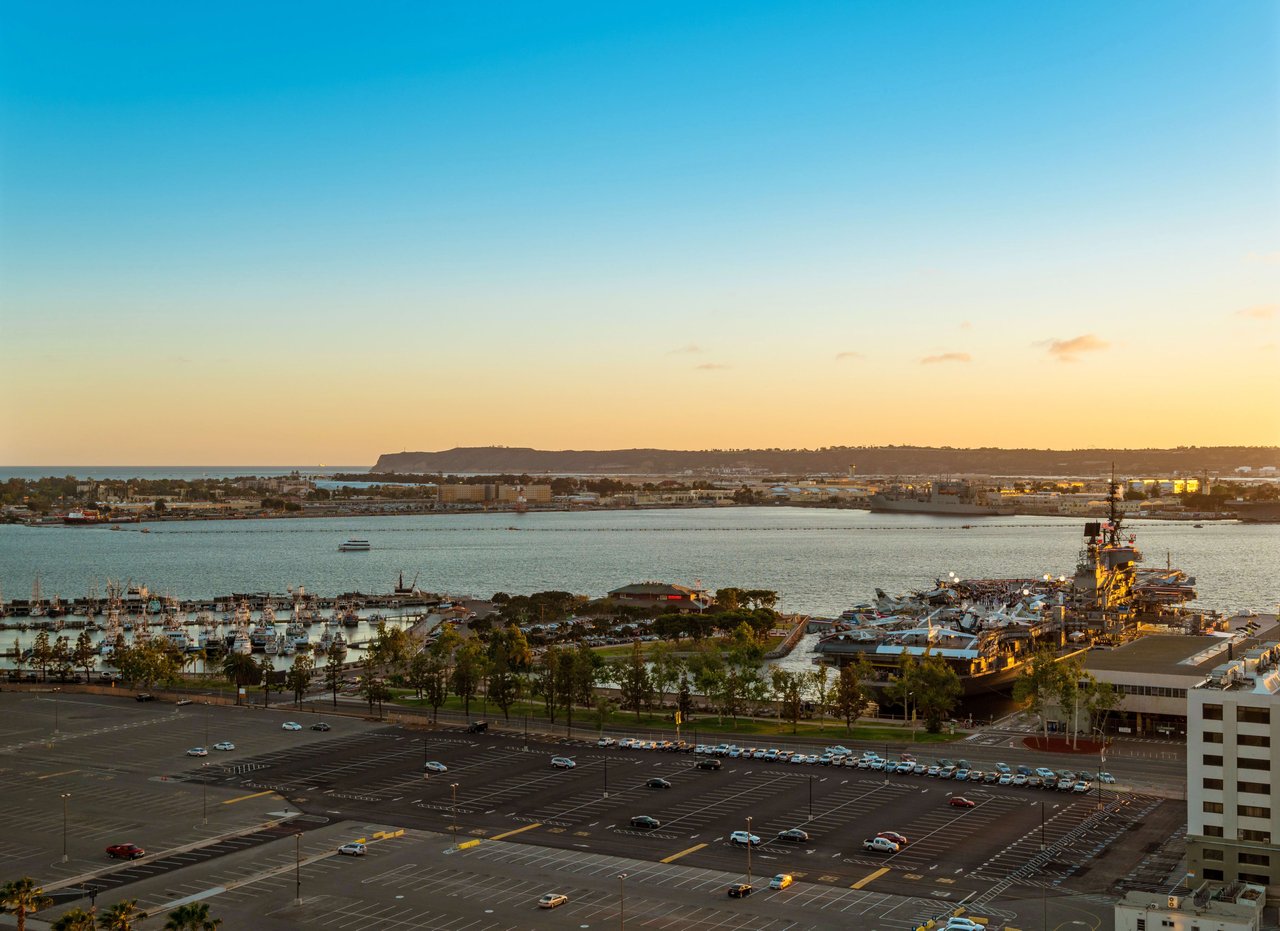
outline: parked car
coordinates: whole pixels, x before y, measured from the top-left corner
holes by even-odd
[[[597,743],[597,747],[602,748],[613,746],[615,745],[615,739],[608,737],[601,737]]]
[[[367,847],[364,843],[353,842],[341,845],[337,848],[337,852],[341,855],[352,856],[365,856],[367,853]]]
[[[753,885],[745,883],[736,883],[728,887],[727,891],[728,897],[739,898],[744,898],[750,895],[753,890]]]
[[[1005,786],[1013,784],[1014,776],[1010,773],[1001,773],[997,781],[999,785],[1005,785]]]
[[[1001,774],[1010,774],[1012,771],[1008,764],[1001,762],[997,762],[995,765],[996,770]]]
[[[488,725],[488,721],[477,721],[470,724],[467,729],[467,733],[483,733],[487,731]]]
[[[1076,794],[1083,794],[1088,793],[1091,789],[1090,783],[1086,781],[1080,780],[1075,783],[1072,787],[1072,792]]]
[[[794,879],[791,874],[781,873],[774,876],[769,885],[769,889],[781,890],[787,888],[794,883]]]
[[[808,833],[798,827],[781,831],[777,836],[777,840],[793,843],[806,843],[809,839]]]
[[[1073,778],[1064,778],[1066,777],[1058,779],[1056,786],[1058,791],[1071,791],[1077,783]]]
[[[660,827],[661,823],[658,819],[645,815],[633,816],[630,820],[630,826],[634,828],[649,829],[655,829]]]
[[[1100,772],[1096,775],[1098,776],[1098,781],[1105,784],[1115,784],[1116,781],[1114,776],[1108,772]]]
[[[1035,770],[1035,775],[1041,778],[1042,780],[1047,779],[1054,779],[1056,782],[1057,775],[1054,771],[1045,767],[1040,767]]]
[[[1022,773],[1018,773],[1014,775],[1013,774],[1011,782],[1013,786],[1026,786],[1028,781],[1028,776]]]
[[[145,856],[145,850],[137,845],[131,843],[111,845],[106,848],[106,853],[110,858],[117,859],[127,859],[131,860],[140,858]]]
[[[539,907],[545,909],[552,909],[568,903],[569,899],[566,895],[558,893],[546,893],[539,898],[538,903]]]
[[[148,693],[140,693],[134,697],[136,697],[136,701],[141,702],[147,702],[155,700],[154,696]]]
[[[697,761],[696,765],[698,769],[711,770],[718,770],[722,768],[722,763],[720,759],[712,757],[707,757]]]
[[[1028,764],[1019,764],[1016,769],[1016,773],[1026,776],[1033,775],[1034,771]]]
[[[432,773],[443,773],[447,772],[447,766],[441,762],[437,761],[427,761],[423,767],[424,771]]]
[[[551,765],[553,768],[564,769],[573,769],[576,765],[575,761],[566,757],[557,756],[551,759]]]
[[[959,916],[951,916],[941,931],[986,931],[985,924],[966,918]]]
[[[296,722],[289,721],[282,724],[282,729],[292,731],[302,731],[302,725]]]
[[[733,831],[728,839],[730,843],[740,846],[757,846],[761,844],[761,839],[759,835],[751,834],[745,831]]]
[[[646,787],[656,789],[669,789],[673,785],[667,780],[660,777],[654,777],[646,781]]]
[[[966,798],[959,796],[954,796],[949,799],[949,803],[952,807],[965,808],[971,808],[975,807],[976,803]]]
[[[900,849],[899,845],[888,839],[883,837],[878,836],[864,840],[863,847],[868,850],[875,852],[886,853],[897,853]]]
[[[186,750],[186,755],[192,757],[203,757],[208,756],[208,750],[203,747],[194,747]]]
[[[222,741],[214,745],[214,749],[220,751],[232,751],[236,749],[235,743],[228,741]]]
[[[900,848],[908,845],[908,839],[903,835],[893,831],[881,831],[877,836],[884,838],[898,845]]]
[[[321,732],[327,732],[331,730],[331,726],[327,723],[323,722],[317,722],[311,726],[311,730]]]

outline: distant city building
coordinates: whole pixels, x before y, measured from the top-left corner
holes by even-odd
[[[438,500],[443,504],[483,504],[488,503],[517,504],[521,498],[528,504],[548,504],[552,501],[551,486],[546,484],[515,485],[481,484],[441,484],[438,489]]]
[[[1129,891],[1114,909],[1116,931],[1260,931],[1266,890],[1260,885],[1248,883],[1203,883],[1195,891],[1184,895]]]
[[[1187,789],[1187,871],[1202,879],[1232,883],[1251,883],[1266,886],[1268,897],[1274,900],[1280,892],[1280,849],[1273,843],[1280,834],[1280,814],[1272,774],[1280,764],[1280,642],[1269,642],[1220,663],[1202,683],[1188,692]]]

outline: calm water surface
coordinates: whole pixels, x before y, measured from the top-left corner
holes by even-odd
[[[389,591],[400,570],[426,590],[482,596],[559,589],[596,596],[629,582],[655,579],[690,584],[771,588],[780,592],[782,609],[829,615],[872,596],[877,586],[891,592],[927,586],[951,570],[965,577],[1022,577],[1073,572],[1084,521],[1072,518],[1016,517],[966,519],[791,508],[728,508],[719,509],[219,521],[150,524],[151,534],[130,529],[0,526],[0,585],[6,598],[29,596],[37,572],[45,595],[80,596],[110,576],[180,597],[205,597],[233,592],[284,591],[290,584],[323,594]],[[1137,521],[1130,524],[1149,565],[1164,565],[1167,558],[1197,578],[1202,607],[1271,610],[1280,596],[1280,525],[1206,524],[1202,530],[1185,523]],[[370,553],[338,553],[337,545],[353,535],[371,540]]]

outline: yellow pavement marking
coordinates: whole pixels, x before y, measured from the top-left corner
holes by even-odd
[[[850,888],[857,890],[862,889],[871,882],[890,871],[889,867],[883,867],[869,874],[851,885]]]
[[[665,864],[673,862],[678,859],[706,847],[707,843],[700,843],[661,860],[660,862]]]
[[[269,795],[275,794],[274,790],[268,790],[225,800],[221,803],[227,805],[236,803],[242,801]]]
[[[71,769],[68,770],[52,773],[37,777],[38,781],[76,773],[80,771],[79,769]]]
[[[923,878],[922,874],[907,873],[909,874],[905,874],[903,878],[907,880],[919,880]]]
[[[541,823],[532,823],[523,827],[506,832],[501,834],[495,835],[490,839],[494,840],[498,840],[506,838],[541,826]]]
[[[460,850],[469,849],[477,846],[482,842],[478,839],[467,841],[458,845],[456,849]]]
[[[941,877],[937,879],[937,883],[946,884],[954,884],[955,880],[952,878]]]

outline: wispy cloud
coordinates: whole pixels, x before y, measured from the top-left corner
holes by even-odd
[[[844,351],[836,354],[835,359],[838,361],[859,360],[865,358],[864,353],[853,351]]]
[[[1106,350],[1110,344],[1093,334],[1085,334],[1074,338],[1065,340],[1052,339],[1038,344],[1047,346],[1047,351],[1050,356],[1064,362],[1073,362],[1078,360],[1082,354]]]
[[[1262,253],[1251,251],[1245,255],[1245,261],[1250,264],[1275,265],[1280,265],[1280,251],[1275,251],[1267,253]]]
[[[697,370],[705,371],[722,370],[730,368],[729,365],[717,363],[703,363],[696,366]]]
[[[963,330],[971,330],[973,325],[969,320],[960,321],[959,328]]]
[[[667,354],[671,355],[688,354],[700,354],[705,350],[698,345],[693,343],[687,345],[669,350]]]
[[[1258,320],[1267,320],[1275,318],[1280,315],[1280,304],[1264,304],[1249,307],[1236,312],[1236,316]]]
[[[971,362],[971,357],[969,353],[959,352],[948,352],[924,357],[920,360],[923,365],[951,362],[959,362],[966,363]]]

